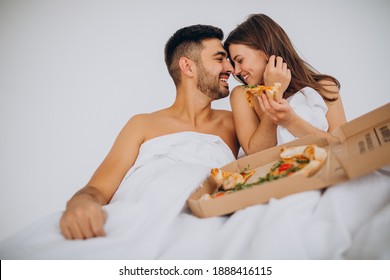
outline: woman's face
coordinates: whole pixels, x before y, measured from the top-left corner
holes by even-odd
[[[263,83],[263,77],[266,65],[267,65],[268,59],[264,52],[259,50],[256,50],[245,45],[239,44],[230,44],[229,49],[230,56],[234,64],[234,74],[242,77],[248,85],[258,85]]]

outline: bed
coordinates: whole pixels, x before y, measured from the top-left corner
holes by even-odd
[[[159,137],[145,142],[141,147],[138,159],[127,175],[112,200],[105,208],[108,217],[105,227],[107,236],[85,240],[65,240],[60,233],[58,223],[61,213],[53,213],[32,224],[23,230],[0,243],[0,259],[143,259],[147,260],[170,259],[385,259],[390,259],[390,177],[387,169],[379,170],[354,180],[339,184],[325,190],[306,191],[242,209],[232,214],[220,217],[202,218],[194,217],[188,207],[186,200],[208,175],[211,168],[222,166],[232,161],[234,157],[227,145],[217,136],[193,132],[180,132]]]

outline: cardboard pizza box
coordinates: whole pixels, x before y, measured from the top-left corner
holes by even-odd
[[[309,190],[323,189],[364,175],[390,164],[390,103],[385,105],[347,123],[335,130],[333,134],[341,139],[339,143],[329,144],[326,139],[313,136],[309,136],[287,143],[281,146],[289,147],[312,144],[316,144],[327,151],[328,156],[323,167],[311,177],[307,177],[302,174],[292,176],[265,183],[218,197],[205,200],[199,198],[204,194],[211,194],[217,187],[213,179],[209,176],[188,199],[188,205],[194,215],[201,218],[225,215],[255,204],[267,203],[272,198],[281,198],[288,195]],[[236,160],[221,168],[222,170],[232,172],[239,172],[245,169],[255,169],[256,173],[249,179],[248,183],[254,182],[260,177],[265,175],[273,164],[280,159],[280,145]]]

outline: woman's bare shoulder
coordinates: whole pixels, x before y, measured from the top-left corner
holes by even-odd
[[[245,90],[244,86],[242,85],[238,85],[234,87],[231,92],[230,96],[238,94],[242,94]]]
[[[336,97],[337,98],[338,98],[340,87],[339,89],[339,85],[332,81],[324,79],[325,80],[318,81],[325,90],[321,92],[321,94],[328,98],[332,99]]]
[[[239,86],[234,87],[230,94],[230,102],[234,107],[236,104],[240,104],[244,103],[244,100],[246,103],[246,98],[244,93],[245,91],[245,90],[244,86],[239,85]]]

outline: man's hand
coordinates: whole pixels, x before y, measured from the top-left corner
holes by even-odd
[[[104,225],[106,218],[106,214],[102,207],[102,205],[88,197],[88,195],[81,195],[71,199],[68,203],[65,211],[60,220],[60,225],[61,231],[63,235],[66,239],[86,239],[94,237],[105,236]]]
[[[285,92],[288,87],[291,80],[291,72],[289,68],[288,70],[287,64],[284,62],[282,57],[275,57],[275,55],[272,55],[269,59],[269,60],[265,69],[264,76],[264,84],[267,86],[273,86],[275,82],[276,83],[281,83],[281,95]]]

